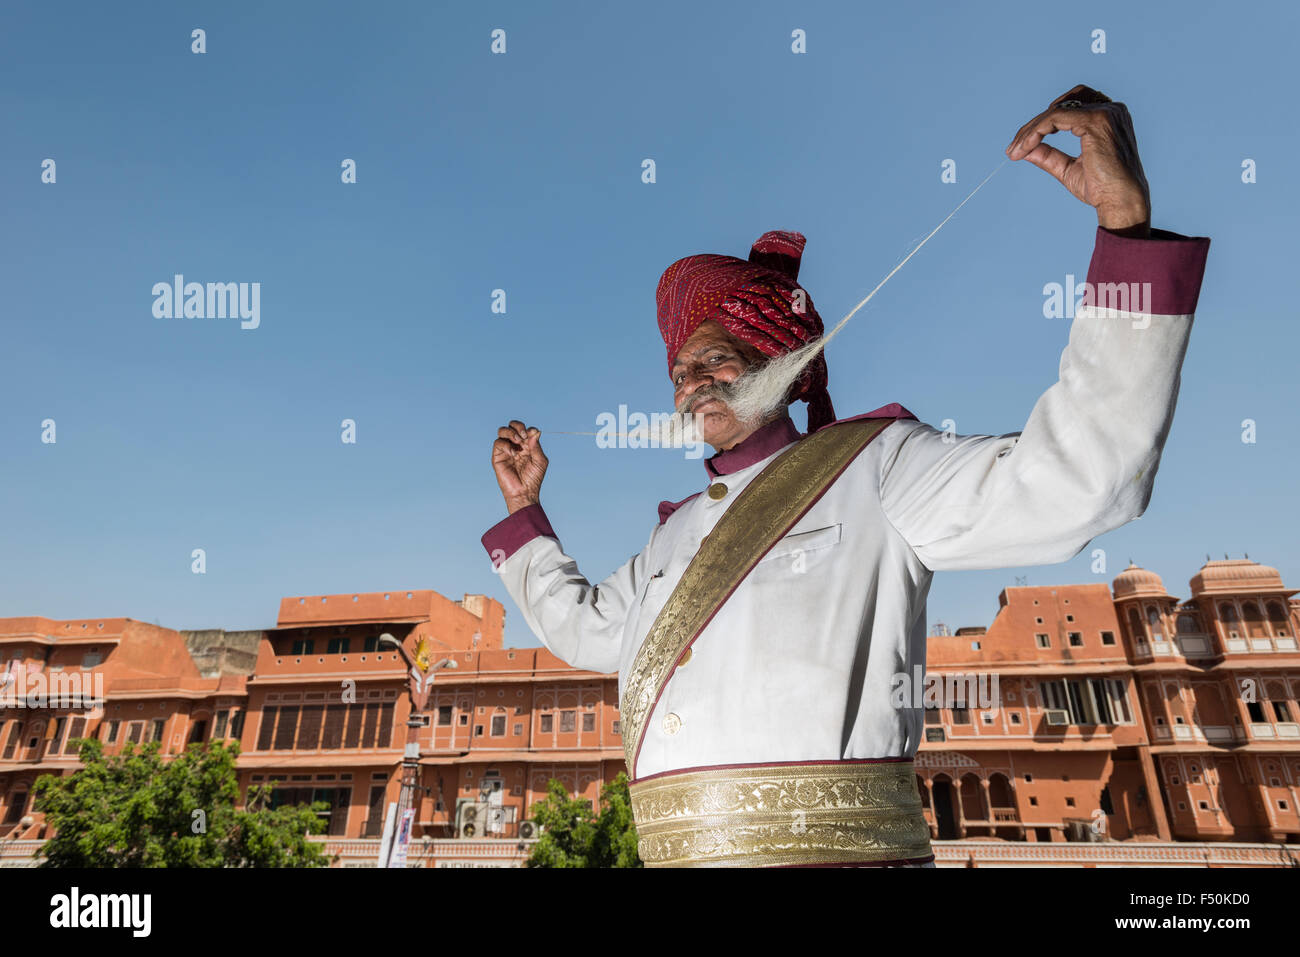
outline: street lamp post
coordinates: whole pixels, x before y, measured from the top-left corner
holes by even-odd
[[[388,849],[387,859],[380,866],[391,866],[400,845],[404,847],[411,837],[414,821],[407,822],[408,812],[413,810],[420,777],[419,759],[420,755],[419,730],[423,725],[421,717],[426,708],[434,673],[441,668],[457,668],[457,663],[450,657],[429,666],[423,638],[413,659],[402,643],[391,634],[386,633],[380,636],[379,645],[390,645],[396,649],[408,667],[408,696],[410,704],[399,794],[395,818],[396,832]],[[398,840],[405,826],[406,841]],[[402,864],[396,866],[406,866],[403,853]]]

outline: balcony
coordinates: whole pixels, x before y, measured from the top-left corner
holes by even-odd
[[[1177,641],[1182,654],[1185,658],[1196,658],[1213,657],[1214,652],[1208,636],[1190,636],[1178,635]]]
[[[981,808],[973,812],[974,816],[966,813],[964,808],[961,823],[966,827],[983,827],[1013,825],[1021,825],[1021,820],[1017,807],[994,807],[988,810],[987,816],[983,813],[986,809]],[[926,818],[931,824],[935,824],[934,811],[933,807],[924,807],[924,813]]]
[[[1230,743],[1237,738],[1232,729],[1226,726],[1211,726],[1203,728],[1199,726],[1186,724],[1158,725],[1151,729],[1151,738],[1153,742],[1196,743],[1202,742],[1211,743]]]
[[[1244,636],[1237,634],[1231,634],[1223,641],[1227,653],[1241,654],[1253,652],[1262,653],[1270,653],[1274,652],[1285,653],[1297,651],[1296,637],[1288,635],[1262,636],[1263,635]]]
[[[1032,735],[1036,738],[1054,739],[1059,740],[1068,733],[1072,732],[1089,740],[1112,738],[1118,728],[1135,728],[1135,724],[1079,722],[1062,709],[1047,709],[1040,713],[1037,723],[1032,726]]]
[[[1300,724],[1287,722],[1273,724],[1265,723],[1253,723],[1249,725],[1251,737],[1258,740],[1300,740]]]
[[[275,654],[265,652],[259,656],[254,675],[249,678],[250,685],[303,681],[336,680],[346,677],[369,679],[401,677],[406,674],[406,667],[398,653],[383,651],[350,653]]]
[[[522,867],[537,839],[412,839],[408,847],[407,862],[408,868],[421,867],[453,868],[476,867],[515,868]],[[323,843],[327,855],[337,858],[334,867],[376,867],[381,843],[379,837],[344,839],[310,836],[308,840]]]

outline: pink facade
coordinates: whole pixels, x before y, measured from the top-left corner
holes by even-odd
[[[397,650],[379,639],[390,634],[412,655],[423,638],[434,677],[427,705],[415,718],[420,782],[414,797],[413,860],[429,863],[466,838],[512,841],[510,853],[476,850],[477,858],[518,865],[518,841],[534,836],[522,823],[553,777],[597,805],[601,787],[624,769],[615,675],[574,670],[543,648],[503,649],[504,607],[487,596],[467,595],[459,602],[425,591],[285,597],[274,628],[258,632],[181,632],[127,619],[0,618],[0,663],[8,696],[0,712],[0,836],[13,843],[43,838],[46,825],[30,807],[31,784],[42,773],[69,773],[77,764],[72,738],[96,735],[113,754],[130,741],[160,740],[165,753],[178,754],[190,741],[238,740],[240,788],[275,782],[276,801],[325,801],[329,841],[364,857],[398,796],[410,708],[407,668]],[[1300,606],[1275,570],[1247,560],[1206,562],[1183,601],[1169,594],[1156,574],[1130,566],[1112,583],[1005,589],[992,624],[929,637],[928,673],[971,696],[926,709],[924,741],[916,757],[918,782],[935,841],[983,838],[1017,843],[1174,842],[1178,841],[1300,843],[1300,653],[1295,645]],[[98,701],[69,699],[72,685]]]

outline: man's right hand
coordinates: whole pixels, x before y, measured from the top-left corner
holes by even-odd
[[[492,462],[495,473],[510,515],[522,508],[539,502],[540,487],[549,461],[540,446],[540,430],[526,427],[521,421],[513,420],[508,425],[500,428],[492,450]]]

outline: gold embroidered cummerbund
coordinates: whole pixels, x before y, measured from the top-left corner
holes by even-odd
[[[923,813],[912,760],[749,765],[671,772],[630,783],[630,796],[638,837],[638,851],[645,866],[754,866],[862,864],[924,860],[931,858],[930,832]]]

